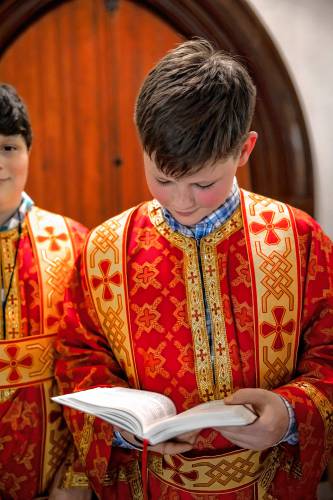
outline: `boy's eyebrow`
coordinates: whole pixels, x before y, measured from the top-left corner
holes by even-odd
[[[220,178],[218,177],[212,179],[206,180],[208,179],[201,179],[190,182],[190,184],[205,184],[207,185],[215,183]],[[158,180],[165,181],[173,181],[178,180],[172,177],[163,176],[163,174],[159,175],[158,173],[156,176],[157,181]]]
[[[198,180],[191,183],[192,184],[211,184],[217,181],[217,179],[213,179],[209,180],[205,179],[206,180]]]
[[[163,173],[162,175],[158,174],[155,176],[157,180],[161,180],[166,181],[173,180],[173,178],[171,177],[163,176]]]

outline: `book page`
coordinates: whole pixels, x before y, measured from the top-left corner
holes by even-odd
[[[236,420],[239,418],[241,423],[230,424],[226,423],[220,425],[242,425],[241,421],[248,419],[252,420],[254,415],[255,419],[257,416],[253,409],[248,405],[226,405],[223,400],[213,400],[198,405],[181,413],[184,415],[199,413],[203,415],[207,412],[211,413],[217,411],[223,411],[223,416],[225,423],[230,419]]]
[[[51,398],[57,402],[102,418],[107,421],[141,437],[143,436],[143,429],[157,420],[172,416],[176,414],[176,409],[174,404],[168,397],[158,393],[153,392],[120,387],[115,387],[111,388],[96,388],[65,395],[59,396]]]
[[[225,405],[223,400],[216,400],[203,403],[189,410],[182,412],[177,415],[152,424],[146,431],[146,436],[149,440],[151,444],[156,444],[160,442],[166,441],[182,433],[210,427],[218,427],[239,425],[239,426],[251,424],[257,419],[257,415],[250,409],[243,405]]]

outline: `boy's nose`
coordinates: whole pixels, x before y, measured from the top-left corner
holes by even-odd
[[[188,189],[177,189],[179,190],[175,190],[174,197],[174,206],[181,210],[185,211],[191,209],[195,204],[195,200],[192,192]]]

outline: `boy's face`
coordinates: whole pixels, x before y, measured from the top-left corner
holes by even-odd
[[[152,159],[146,154],[144,154],[144,162],[146,179],[148,187],[153,197],[157,199],[163,207],[167,208],[174,218],[183,225],[190,226],[195,225],[222,205],[231,192],[234,177],[238,168],[246,163],[256,142],[257,136],[256,132],[250,132],[238,156],[218,161],[211,165],[206,166],[196,173],[177,179],[164,175],[157,167]]]
[[[19,205],[21,200],[21,195],[26,183],[28,171],[29,157],[29,152],[25,142],[21,135],[11,135],[7,136],[0,134],[0,224],[6,221]]]

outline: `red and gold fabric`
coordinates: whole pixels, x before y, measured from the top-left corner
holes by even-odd
[[[282,444],[264,452],[238,449],[211,428],[201,431],[193,452],[175,456],[152,454],[149,459],[149,494],[152,499],[290,499],[309,500],[315,498],[315,489],[332,448],[332,401],[333,253],[331,244],[314,220],[300,211],[270,199],[242,191],[241,206],[223,226],[201,240],[199,250],[194,240],[172,231],[165,221],[159,204],[155,201],[141,205],[99,226],[89,235],[82,266],[82,287],[78,281],[71,291],[73,303],[67,314],[57,345],[60,355],[56,374],[65,392],[101,385],[126,385],[164,393],[174,401],[178,411],[183,411],[203,401],[222,398],[242,387],[261,387],[275,391],[284,396],[294,407],[300,438],[298,446]],[[142,498],[139,452],[111,448],[112,428],[102,421],[68,409],[67,419],[88,474],[98,496],[103,499]],[[212,364],[206,324],[203,284],[211,318],[214,359]]]
[[[60,408],[49,399],[58,392],[54,376],[54,342],[65,308],[64,293],[87,232],[85,228],[70,219],[33,207],[24,220],[21,235],[17,228],[0,233],[1,263],[3,281],[0,285],[8,295],[5,311],[6,321],[1,317],[0,338],[0,498],[9,499],[28,500],[47,493],[55,473],[66,457],[71,439]],[[18,249],[15,263],[17,244]]]

